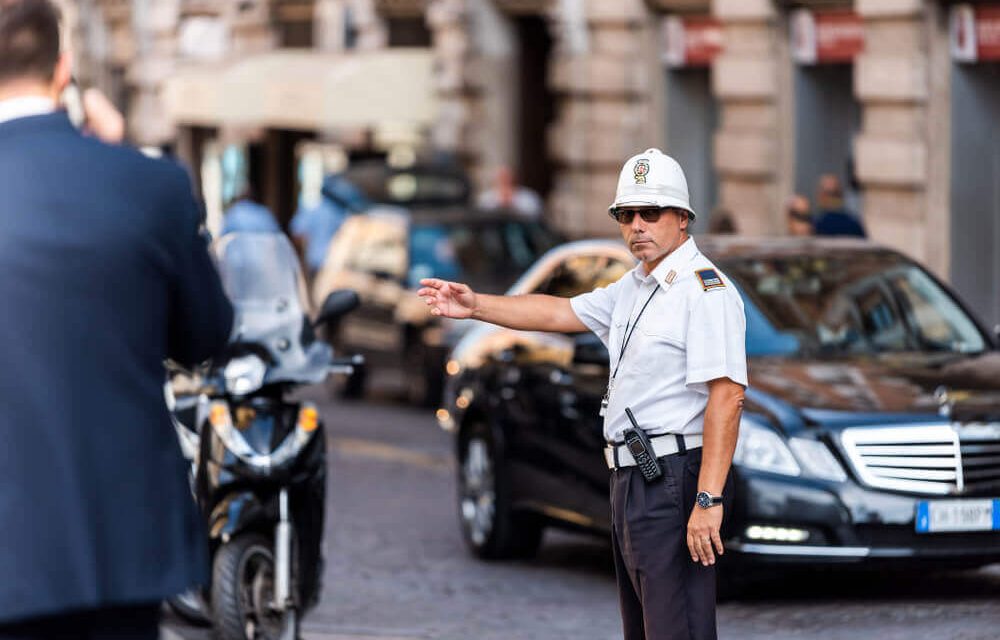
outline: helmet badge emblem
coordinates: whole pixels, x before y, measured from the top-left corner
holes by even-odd
[[[639,159],[634,166],[633,171],[636,184],[646,184],[646,177],[650,169],[649,161],[646,159]]]

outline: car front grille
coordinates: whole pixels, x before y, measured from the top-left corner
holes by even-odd
[[[1000,424],[910,425],[886,427],[858,427],[845,429],[841,437],[845,452],[860,479],[868,486],[918,494],[941,495],[978,494],[1000,486]]]

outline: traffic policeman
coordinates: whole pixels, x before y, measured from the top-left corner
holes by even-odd
[[[609,209],[638,265],[612,285],[569,299],[543,295],[495,296],[474,293],[467,285],[435,279],[422,280],[419,292],[435,314],[455,318],[473,318],[515,329],[571,333],[592,330],[610,350],[610,378],[602,406],[606,441],[605,458],[610,468],[613,548],[625,640],[704,640],[716,638],[715,601],[715,561],[725,551],[719,532],[732,495],[728,480],[747,380],[745,348],[745,316],[742,301],[729,279],[699,251],[687,228],[696,216],[690,205],[686,180],[680,165],[656,148],[628,159],[621,172],[615,200]]]

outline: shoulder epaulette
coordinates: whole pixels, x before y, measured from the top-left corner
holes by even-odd
[[[695,272],[701,283],[704,291],[708,291],[712,289],[723,288],[726,286],[717,272],[713,269],[703,269]]]

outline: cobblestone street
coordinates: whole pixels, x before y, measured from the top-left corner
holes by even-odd
[[[431,412],[408,408],[385,399],[347,404],[326,402],[316,389],[311,397],[326,403],[331,467],[327,528],[325,594],[318,608],[305,618],[304,637],[310,640],[390,640],[418,638],[440,640],[610,640],[620,636],[610,550],[600,539],[548,531],[539,557],[529,562],[483,563],[467,555],[458,531],[449,436],[438,429]],[[777,579],[759,586],[743,599],[719,606],[720,637],[726,640],[854,640],[872,638],[883,640],[985,640],[1000,637],[1000,566],[981,571],[927,576],[874,576],[870,574],[820,574],[803,578]],[[211,634],[167,617],[164,640],[207,640]]]

